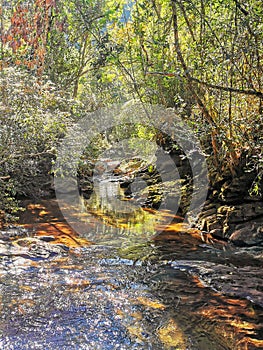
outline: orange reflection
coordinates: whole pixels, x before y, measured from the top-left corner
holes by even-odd
[[[20,218],[20,223],[24,227],[33,232],[38,236],[49,236],[53,238],[50,241],[51,244],[62,244],[72,248],[89,245],[92,243],[83,238],[79,237],[79,236],[68,224],[60,211],[56,200],[44,200],[39,203],[33,204],[28,201],[25,201],[24,204],[26,208],[25,212],[21,213]]]
[[[207,303],[201,307],[195,313],[212,321],[216,320],[218,332],[222,334],[225,337],[231,337],[237,340],[236,350],[248,350],[257,348],[261,348],[263,344],[263,340],[257,338],[257,334],[262,329],[263,325],[262,323],[257,323],[258,317],[255,312],[249,301],[244,299],[237,299],[226,297],[218,293],[209,291],[206,296]],[[198,277],[194,277],[194,281],[198,286],[202,285]],[[242,319],[246,315],[246,320]]]
[[[150,308],[163,310],[167,307],[165,305],[161,303],[157,300],[151,300],[144,297],[138,297],[137,299],[140,303],[141,304],[145,306]]]
[[[186,241],[196,246],[202,242],[209,244],[217,244],[221,247],[227,243],[218,241],[209,234],[193,228],[183,222],[183,218],[178,216],[167,210],[156,210],[149,208],[142,208],[138,207],[135,211],[131,212],[116,213],[114,210],[110,210],[100,205],[92,207],[88,207],[82,203],[85,207],[84,211],[79,208],[72,208],[62,207],[65,211],[69,210],[70,216],[74,222],[74,227],[81,232],[82,224],[91,229],[95,227],[98,222],[117,228],[132,231],[137,234],[144,234],[146,230],[152,236],[154,241],[175,240],[182,242]],[[78,235],[66,221],[61,212],[57,200],[44,200],[34,204],[29,201],[24,201],[23,205],[26,207],[26,211],[20,214],[20,223],[30,230],[33,230],[37,235],[44,236],[53,236],[54,240],[50,243],[61,243],[70,247],[85,246],[92,243]]]

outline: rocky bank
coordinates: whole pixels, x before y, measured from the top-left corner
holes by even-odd
[[[261,195],[253,196],[249,194],[252,184],[255,178],[255,174],[251,173],[243,173],[233,178],[217,182],[211,186],[208,197],[198,221],[198,228],[202,230],[209,231],[213,236],[227,240],[239,246],[244,246],[263,245],[263,199]],[[263,184],[259,184],[263,189]]]

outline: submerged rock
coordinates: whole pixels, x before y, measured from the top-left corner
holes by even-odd
[[[23,237],[27,237],[29,234],[28,235],[28,230],[23,227],[19,226],[9,226],[7,229],[0,231],[0,239],[6,241],[8,241],[14,239]]]
[[[35,237],[28,237],[16,239],[10,242],[0,241],[0,256],[4,256],[14,258],[19,256],[25,258],[34,259],[32,260],[46,259],[50,258],[54,256],[65,256],[69,250],[67,246],[60,244],[52,244],[45,242],[40,236],[39,238]]]
[[[228,266],[210,262],[182,260],[178,262],[172,262],[171,266],[182,271],[186,271],[192,275],[197,277],[202,282],[204,286],[212,288],[216,291],[232,297],[239,297],[244,298],[262,307],[263,307],[263,274],[261,266]]]

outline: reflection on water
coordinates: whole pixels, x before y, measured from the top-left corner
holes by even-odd
[[[136,181],[126,179],[128,184],[123,184],[123,178],[118,178],[104,175],[94,177],[92,193],[88,196],[75,198],[77,197],[72,196],[72,200],[67,200],[60,199],[59,204],[63,214],[67,221],[75,231],[79,233],[88,240],[94,242],[101,244],[120,245],[128,240],[132,240],[144,242],[159,233],[165,230],[172,224],[176,225],[182,222],[183,218],[176,215],[169,210],[164,209],[158,210],[147,207],[147,203],[148,197],[144,187],[140,187]],[[179,224],[175,231],[181,231],[182,227]],[[135,189],[139,191],[132,192]],[[186,227],[183,228],[186,232]]]
[[[28,209],[21,217],[23,228],[14,228],[2,234],[0,243],[1,267],[1,297],[0,344],[3,349],[129,349],[232,350],[259,349],[263,347],[262,262],[258,257],[253,259],[248,254],[214,240],[210,236],[188,227],[170,211],[157,211],[136,206],[134,211],[127,210],[125,197],[120,186],[115,184],[106,190],[100,186],[89,202],[81,202],[82,210],[69,208],[72,228],[63,218],[54,199],[36,204],[25,203]]]

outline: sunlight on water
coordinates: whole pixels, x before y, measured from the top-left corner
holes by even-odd
[[[55,200],[34,204],[27,202],[27,211],[21,215],[21,224],[28,229],[24,232],[19,228],[13,228],[11,239],[6,235],[0,246],[1,262],[1,318],[0,325],[2,349],[128,349],[151,349],[232,350],[259,349],[263,347],[262,332],[262,320],[263,312],[255,288],[245,293],[244,283],[236,271],[243,271],[242,276],[247,276],[244,267],[244,259],[236,252],[208,236],[183,224],[181,219],[169,211],[159,211],[144,208],[115,220],[111,210],[104,210],[101,204],[90,209],[85,207],[83,214],[76,210],[76,217],[70,216],[80,226],[92,233],[80,235],[63,219]],[[91,236],[96,242],[96,232],[100,230],[110,238],[106,246],[92,244]],[[249,268],[252,284],[260,270],[256,265]],[[149,235],[144,235],[144,228],[148,227]],[[231,278],[237,283],[231,288]],[[240,278],[242,289],[237,285]],[[122,244],[118,240],[121,232]]]
[[[93,246],[76,250],[64,258],[58,257],[51,259],[34,261],[24,258],[6,258],[2,278],[2,320],[0,324],[4,349],[54,348],[107,349],[145,349],[154,344],[154,349],[212,349],[245,349],[245,344],[251,343],[260,344],[257,334],[259,311],[246,301],[233,298],[226,298],[198,284],[184,272],[177,271],[167,266],[142,264],[118,258],[115,251]]]

